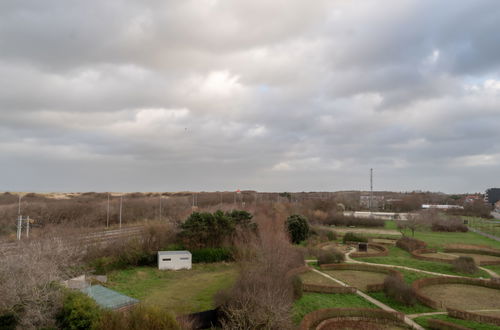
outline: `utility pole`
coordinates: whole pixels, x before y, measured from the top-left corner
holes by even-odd
[[[22,219],[21,215],[18,215],[17,224],[17,239],[20,240],[21,238],[22,223]]]
[[[109,228],[109,224],[110,208],[110,195],[108,192],[107,201],[107,213],[106,228]]]
[[[29,215],[26,220],[26,238],[29,238],[30,222]]]
[[[372,212],[373,202],[373,168],[370,168],[370,199],[369,204],[370,212]]]
[[[122,226],[122,207],[123,195],[121,195],[120,198],[120,202],[119,217],[119,227],[121,230]]]
[[[21,202],[22,196],[23,195],[19,194],[18,210],[18,215],[21,215]]]

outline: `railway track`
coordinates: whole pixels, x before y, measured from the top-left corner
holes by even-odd
[[[86,246],[97,244],[109,244],[119,239],[130,237],[139,236],[144,228],[143,226],[136,226],[132,227],[127,227],[120,229],[107,230],[103,231],[98,231],[81,235],[74,235],[67,237],[55,236],[57,237],[38,239],[24,239],[14,242],[6,242],[0,243],[0,258],[3,257],[15,255],[22,253],[22,250],[27,244],[44,242],[44,240],[50,240],[52,241],[57,240],[61,242],[61,244],[82,244]]]

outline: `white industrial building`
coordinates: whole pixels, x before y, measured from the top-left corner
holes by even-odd
[[[192,269],[192,254],[188,251],[158,251],[158,268],[161,270],[171,270],[188,269]]]

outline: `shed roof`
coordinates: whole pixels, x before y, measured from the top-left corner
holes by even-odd
[[[163,255],[190,255],[192,254],[188,251],[185,250],[181,251],[158,251],[158,255],[162,256]]]
[[[138,304],[139,300],[129,297],[113,290],[107,288],[100,285],[94,285],[80,290],[84,293],[95,300],[97,304],[104,308],[117,309],[131,305]]]

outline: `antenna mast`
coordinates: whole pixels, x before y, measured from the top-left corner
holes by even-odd
[[[373,168],[370,168],[370,200],[369,205],[370,211],[372,211],[373,203]]]

